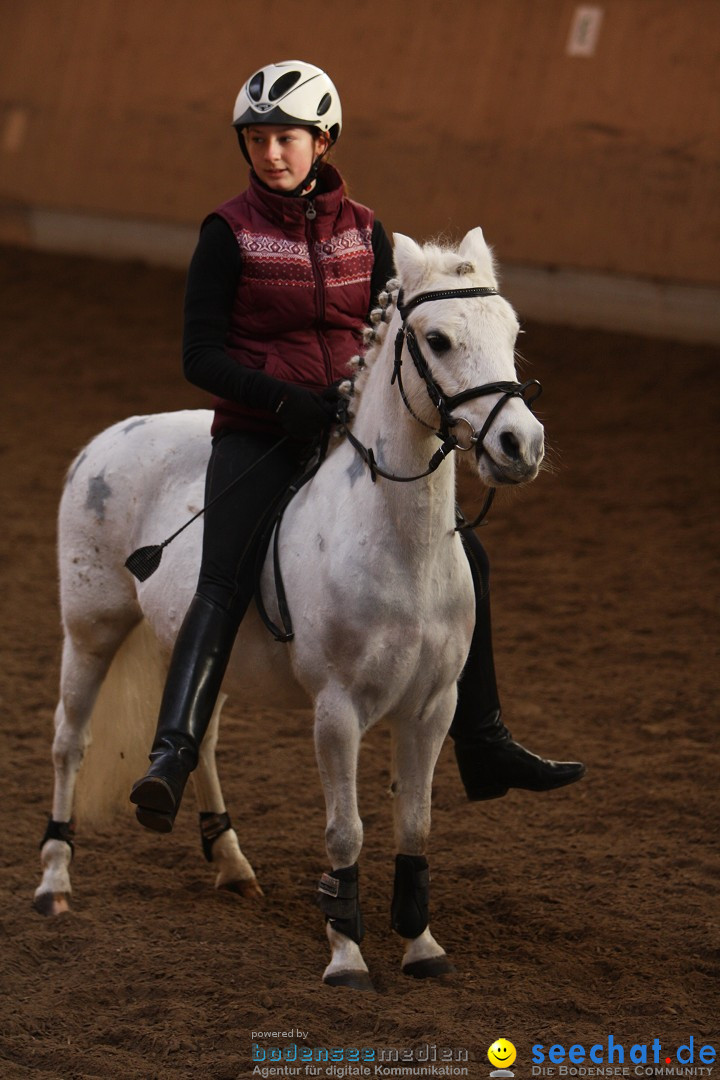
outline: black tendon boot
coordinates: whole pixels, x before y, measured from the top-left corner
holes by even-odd
[[[585,765],[579,762],[560,762],[539,757],[515,742],[502,720],[495,675],[492,647],[489,588],[489,566],[484,550],[473,533],[463,538],[473,578],[476,608],[476,622],[467,663],[458,686],[458,702],[450,733],[455,741],[455,753],[462,780],[469,800],[480,801],[504,796],[511,787],[534,791],[546,791],[564,786],[580,779],[585,774]]]
[[[137,806],[136,815],[139,822],[149,829],[164,833],[171,832],[189,774],[197,765],[199,748],[211,718],[237,631],[237,623],[225,611],[196,594],[191,602],[175,643],[161,705],[156,734],[150,756],[151,765],[146,775],[134,784],[129,800]]]

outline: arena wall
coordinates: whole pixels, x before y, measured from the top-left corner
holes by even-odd
[[[440,233],[454,236],[479,223],[516,282],[544,282],[544,305],[561,307],[579,279],[589,302],[604,282],[607,304],[636,281],[652,291],[658,319],[674,288],[694,290],[697,320],[720,286],[718,157],[720,153],[720,3],[708,0],[615,0],[579,5],[572,0],[432,0],[340,0],[312,6],[300,0],[23,0],[6,0],[0,7],[0,241],[143,257],[181,265],[191,250],[198,224],[207,211],[245,185],[245,170],[228,123],[234,96],[247,73],[266,60],[300,56],[328,68],[342,93],[346,126],[335,156],[355,197],[373,206],[388,229],[423,238]]]

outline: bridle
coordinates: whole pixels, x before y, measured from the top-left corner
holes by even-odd
[[[404,303],[402,290],[398,293],[397,308],[403,321],[395,340],[395,357],[391,385],[397,384],[404,405],[416,421],[434,432],[443,443],[432,457],[425,471],[414,476],[400,476],[386,471],[378,465],[372,448],[366,447],[352,434],[347,425],[347,411],[341,418],[341,429],[368,466],[373,482],[380,476],[391,481],[410,482],[426,477],[436,470],[445,458],[454,450],[467,451],[474,449],[478,457],[485,450],[484,441],[494,420],[510,399],[520,397],[530,410],[542,391],[541,383],[535,379],[523,383],[503,381],[483,384],[450,396],[444,392],[423,355],[412,327],[407,324],[408,315],[421,304],[438,300],[465,297],[485,297],[498,295],[497,290],[489,286],[452,290],[439,290],[420,293]],[[403,353],[405,346],[438,414],[439,423],[437,429],[417,415],[410,404],[402,379]],[[468,401],[495,393],[501,394],[478,432],[466,417],[453,415],[453,410]],[[464,522],[460,528],[474,528],[488,512],[495,490],[491,489],[479,517],[471,523]],[[465,424],[469,430],[468,442],[465,446],[453,431],[460,424]]]

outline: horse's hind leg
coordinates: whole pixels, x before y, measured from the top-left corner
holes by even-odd
[[[445,701],[425,717],[419,718],[413,723],[397,722],[393,725],[393,748],[392,785],[396,851],[395,876],[391,915],[392,928],[403,938],[404,948],[402,970],[404,974],[420,978],[446,975],[455,970],[443,950],[429,931],[429,870],[425,852],[430,829],[432,776],[448,727],[445,719],[452,716],[452,705]]]
[[[117,650],[139,617],[139,613],[133,609],[111,619],[108,615],[86,620],[81,632],[75,634],[66,629],[61,666],[60,699],[55,714],[55,732],[52,750],[55,779],[51,818],[41,846],[42,880],[35,893],[34,906],[41,914],[54,915],[68,910],[71,891],[69,867],[72,856],[72,814],[76,779],[89,739],[89,722],[99,690]]]
[[[251,865],[240,849],[237,835],[230,822],[221,788],[216,765],[216,749],[221,711],[227,696],[220,694],[206,734],[201,744],[197,768],[192,775],[200,819],[201,838],[205,857],[217,870],[215,887],[237,893],[244,896],[263,896]]]
[[[357,715],[349,699],[339,691],[326,690],[316,701],[315,718],[315,742],[317,759],[326,801],[326,846],[332,869],[330,873],[323,874],[318,889],[318,903],[326,917],[326,931],[333,956],[322,977],[325,983],[372,991],[373,986],[359,947],[364,933],[358,897],[358,861],[363,839],[362,823],[358,812],[356,783],[357,763],[360,741],[360,729]]]

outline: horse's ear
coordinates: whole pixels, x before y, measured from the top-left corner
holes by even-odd
[[[459,246],[458,252],[461,256],[466,257],[476,256],[481,252],[485,252],[487,249],[482,228],[478,226],[468,231]]]
[[[414,240],[400,233],[393,233],[395,268],[405,290],[410,291],[420,286],[426,269],[425,257],[421,248]]]
[[[459,245],[458,254],[464,259],[468,259],[474,263],[480,276],[488,278],[495,284],[496,283],[495,268],[492,251],[485,241],[482,228],[476,227],[468,232]]]

